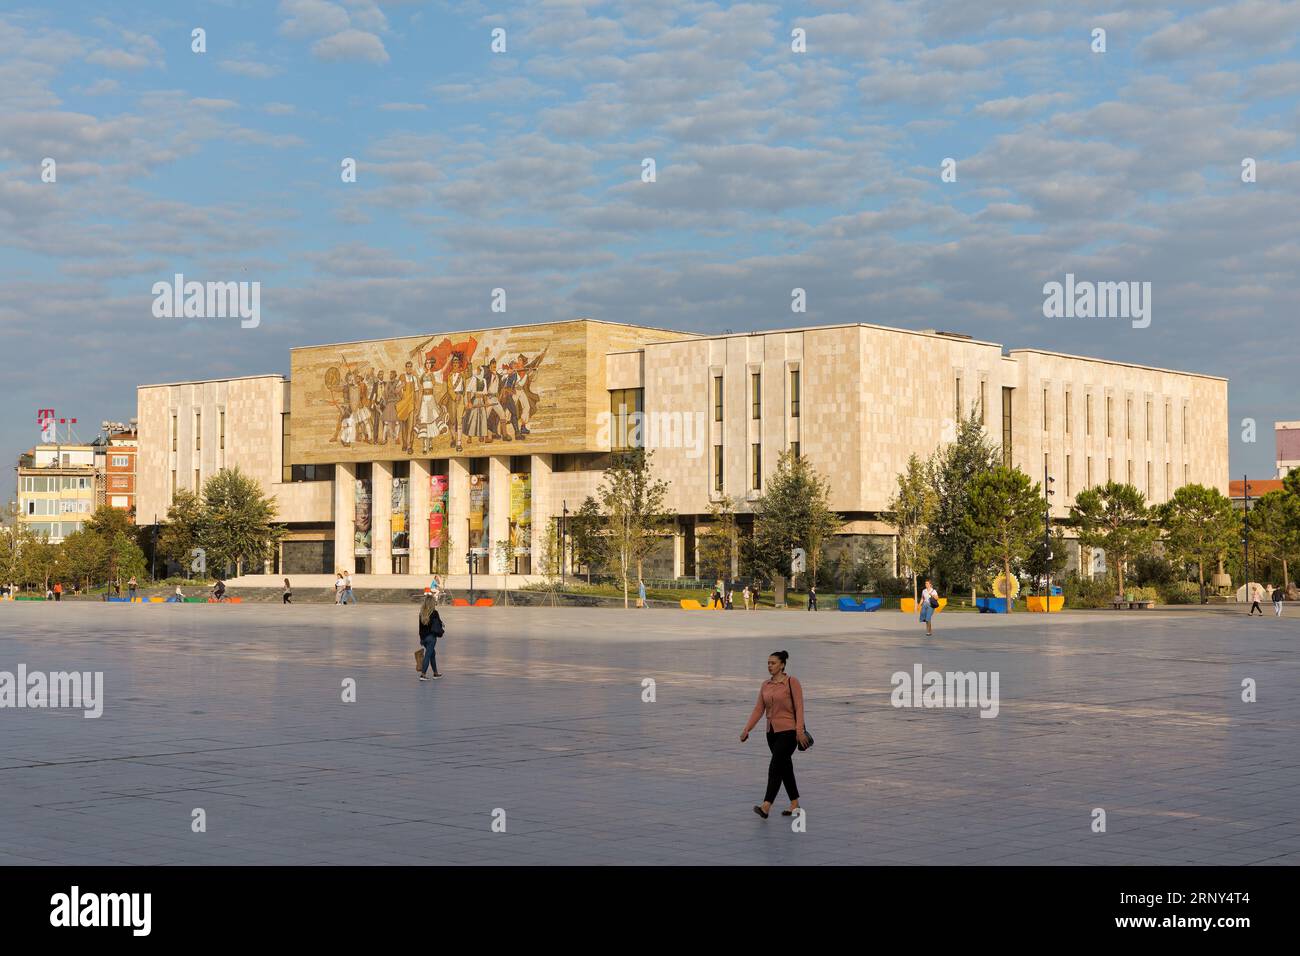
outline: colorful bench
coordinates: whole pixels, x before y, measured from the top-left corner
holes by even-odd
[[[870,612],[879,610],[883,603],[883,597],[871,597],[865,598],[860,602],[852,598],[842,596],[837,600],[838,610],[848,612]]]
[[[982,597],[976,599],[976,606],[980,613],[996,613],[1003,614],[1008,613],[1006,598],[992,597]]]
[[[490,607],[494,605],[494,598],[478,598],[474,603],[474,606],[479,607]]]
[[[466,599],[462,598],[452,598],[452,605],[458,607],[466,607],[470,606],[470,602]]]
[[[914,599],[910,598],[903,598],[900,603],[900,611],[907,613],[917,613],[916,603]],[[941,597],[939,600],[939,606],[935,609],[935,613],[943,612],[949,600]]]
[[[1047,606],[1044,606],[1045,601],[1043,596],[1028,596],[1026,600],[1028,612],[1058,612],[1064,607],[1064,597],[1052,595],[1046,602]]]

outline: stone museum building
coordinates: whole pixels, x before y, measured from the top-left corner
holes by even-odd
[[[137,523],[161,521],[177,489],[196,489],[219,468],[238,466],[274,497],[288,533],[268,571],[276,573],[461,574],[531,574],[552,523],[596,494],[611,451],[627,447],[651,448],[655,473],[669,484],[667,508],[678,517],[646,571],[647,577],[695,577],[697,537],[714,503],[729,497],[743,526],[783,451],[796,451],[831,481],[831,506],[846,519],[835,548],[876,536],[891,541],[892,527],[881,517],[911,454],[926,457],[955,436],[957,419],[976,413],[1007,460],[1040,482],[1045,472],[1054,477],[1053,515],[1063,518],[1079,490],[1111,480],[1131,483],[1156,503],[1192,481],[1228,491],[1227,381],[1223,378],[1031,349],[1010,349],[955,333],[896,329],[860,323],[711,336],[577,318],[570,321],[305,347],[290,350],[289,373],[143,386],[138,389]]]

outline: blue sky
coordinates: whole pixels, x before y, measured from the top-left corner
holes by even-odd
[[[1272,476],[1272,421],[1298,418],[1296,314],[1299,248],[1300,4],[1261,0],[1227,3],[958,2],[794,4],[532,2],[523,4],[286,0],[282,2],[4,4],[0,9],[0,323],[5,339],[10,414],[0,421],[0,447],[10,457],[36,439],[35,409],[48,406],[87,422],[130,417],[136,384],[286,370],[290,346],[583,316],[694,330],[743,330],[848,321],[958,330],[1014,347],[1038,347],[1229,376],[1232,473]],[[1070,272],[1082,279],[1151,281],[1155,306],[1149,329],[1120,320],[1044,319],[1042,286]],[[178,271],[193,279],[262,283],[262,325],[242,330],[236,319],[156,320],[150,287]],[[807,289],[808,314],[790,314],[790,289]],[[494,287],[507,289],[507,315],[489,312]],[[358,160],[357,183],[340,182],[342,158]],[[1244,417],[1258,421],[1258,443],[1240,441]],[[656,159],[657,183],[640,182],[642,158]],[[42,158],[58,161],[57,183],[41,182]],[[1241,182],[1242,158],[1258,161],[1257,183]],[[940,182],[943,158],[957,159],[957,182]],[[506,30],[506,53],[491,52],[492,29]],[[193,28],[206,30],[206,53],[191,52]],[[791,51],[792,29],[806,30],[807,52]],[[1092,52],[1092,30],[1106,29],[1107,52]]]

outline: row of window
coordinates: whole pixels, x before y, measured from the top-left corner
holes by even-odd
[[[194,410],[193,417],[194,451],[202,451],[202,414],[201,410]],[[173,412],[171,416],[171,443],[173,452],[178,451],[178,413]],[[219,449],[225,450],[225,422],[226,414],[223,407],[218,410],[219,420]]]
[[[83,522],[28,522],[24,525],[30,530],[38,534],[43,532],[51,539],[61,539],[66,538],[72,534],[83,529]]]
[[[762,420],[762,372],[750,372],[750,394],[751,420]],[[799,419],[801,400],[800,370],[792,368],[789,372],[789,417]],[[723,422],[724,398],[723,376],[716,374],[713,378],[713,400],[714,422]]]
[[[750,478],[749,489],[753,492],[762,492],[762,443],[752,443],[750,447]],[[714,492],[720,494],[724,492],[725,480],[724,446],[716,443],[713,447],[713,486]],[[800,442],[790,442],[790,450],[796,458],[801,455]]]
[[[1134,400],[1126,397],[1124,413],[1124,437],[1129,440],[1135,438],[1134,421]],[[1105,396],[1105,437],[1110,438],[1116,437],[1114,417],[1114,396]],[[1152,443],[1156,438],[1153,426],[1153,402],[1146,399],[1144,413],[1144,440]],[[1072,434],[1072,392],[1067,389],[1063,394],[1064,409],[1064,434]],[[1094,431],[1093,420],[1093,394],[1085,394],[1085,436],[1092,436]],[[1167,400],[1164,404],[1164,439],[1166,444],[1170,443],[1172,432],[1172,403]],[[1043,430],[1050,431],[1050,397],[1048,388],[1042,388]],[[1188,430],[1188,408],[1184,404],[1181,409],[1182,421],[1182,443],[1186,445]]]
[[[93,476],[23,476],[20,480],[20,491],[31,492],[53,492],[73,490],[85,490],[93,487]]]
[[[21,503],[22,511],[28,515],[51,515],[75,513],[88,513],[92,511],[92,502],[88,499],[52,499],[40,498],[28,499],[24,498]]]
[[[1066,454],[1064,458],[1064,487],[1066,497],[1074,496],[1074,489],[1072,455]],[[1145,486],[1141,489],[1148,500],[1152,500],[1154,491],[1154,464],[1148,460],[1145,464]],[[1085,464],[1084,483],[1080,490],[1085,490],[1094,486],[1093,457],[1087,455]],[[1167,497],[1175,490],[1172,483],[1174,476],[1172,463],[1166,462],[1164,468],[1165,493]],[[1138,487],[1138,476],[1135,472],[1133,459],[1127,459],[1126,475],[1123,479],[1125,483]],[[1115,468],[1115,459],[1107,457],[1106,462],[1106,471],[1105,482],[1119,481]],[[1190,484],[1190,465],[1183,463],[1182,485]],[[1050,455],[1043,454],[1044,475],[1051,475],[1051,464]]]

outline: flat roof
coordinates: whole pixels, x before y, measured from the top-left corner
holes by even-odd
[[[474,328],[453,330],[437,334],[455,335],[478,332],[504,331],[570,324],[578,322],[597,324],[648,331],[664,332],[696,338],[704,338],[701,333],[688,332],[623,322],[615,322],[585,317],[525,323],[505,326],[487,326]],[[427,333],[416,331],[406,335],[381,337],[343,342],[330,342],[313,345],[291,347],[289,352],[306,349],[314,349],[389,341],[401,338],[415,338]]]
[[[863,322],[853,322],[779,328],[777,329],[712,334],[708,333],[686,333],[698,340],[708,340],[796,333],[846,328],[868,328],[874,330],[942,339],[948,341],[1003,349],[1001,344],[973,338],[962,333],[946,331],[904,329]],[[678,340],[659,340],[646,343],[644,347],[666,344],[676,344]],[[621,354],[641,349],[627,349],[607,354]]]
[[[217,378],[193,380],[188,380],[142,385],[137,385],[137,390],[149,388],[156,388],[200,384],[211,382],[235,381],[268,378],[274,378],[288,381],[288,376],[281,373],[263,373],[251,375],[232,376]]]
[[[1204,373],[1186,371],[1143,365],[1136,363],[1089,356],[1083,356],[1034,348],[1010,349],[1012,357],[1018,353],[1028,353],[1059,357],[1080,361],[1086,361],[1164,373],[1198,377],[1225,382],[1229,380],[1225,377],[1209,375]]]

